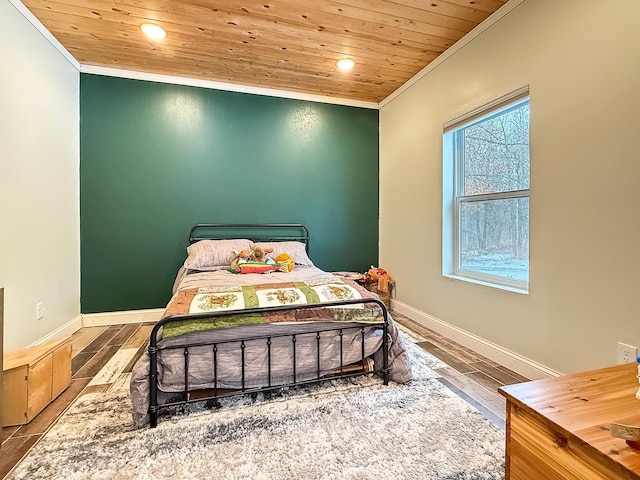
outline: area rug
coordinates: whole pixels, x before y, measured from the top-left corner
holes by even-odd
[[[85,395],[79,398],[7,478],[14,479],[280,479],[410,479],[469,480],[502,479],[504,470],[504,433],[488,421],[476,410],[440,383],[434,370],[439,361],[408,340],[414,380],[410,386],[385,385],[377,378],[363,378],[329,382],[311,387],[289,389],[265,398],[261,395],[227,400],[222,408],[208,409],[202,405],[175,412],[163,418],[156,429],[135,430],[132,426],[129,395],[126,391]]]

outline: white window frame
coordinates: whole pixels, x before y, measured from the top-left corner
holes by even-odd
[[[443,234],[442,244],[443,276],[521,293],[528,293],[530,282],[465,269],[461,268],[460,229],[460,218],[459,214],[462,204],[470,202],[530,197],[530,189],[524,189],[493,193],[470,195],[462,195],[462,189],[464,172],[460,166],[462,159],[458,158],[461,146],[462,135],[458,134],[462,129],[472,124],[498,115],[529,102],[529,87],[525,86],[471,111],[446,123],[443,129]]]

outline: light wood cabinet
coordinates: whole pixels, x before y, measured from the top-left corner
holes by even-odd
[[[640,425],[640,401],[634,397],[638,387],[635,364],[628,364],[555,378],[502,387],[499,391],[507,398],[506,480],[640,480],[640,451],[633,450],[624,440],[610,436],[609,426],[612,422]]]
[[[8,353],[3,356],[3,390],[2,427],[25,424],[29,422],[70,385],[71,377],[71,363],[72,345],[69,337],[61,340],[55,340],[36,346]]]

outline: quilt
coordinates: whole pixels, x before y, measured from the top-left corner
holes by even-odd
[[[240,311],[235,315],[171,322],[164,326],[163,337],[167,338],[192,332],[266,323],[318,321],[332,321],[377,323],[382,321],[382,311],[374,304],[357,304],[324,308],[310,308],[285,311],[270,311],[248,314],[241,313],[242,309],[251,308],[314,304],[375,297],[371,293],[352,283],[347,283],[337,278],[323,278],[314,280],[250,285],[224,285],[189,288],[176,292],[165,310],[165,316],[233,311]]]

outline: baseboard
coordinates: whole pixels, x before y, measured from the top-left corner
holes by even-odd
[[[416,322],[449,338],[526,377],[532,379],[541,379],[559,376],[563,374],[480,337],[423,312],[394,299],[393,304],[393,309]]]
[[[55,330],[28,346],[31,347],[42,344],[48,341],[68,337],[80,329],[83,325],[82,321],[82,317],[80,315],[67,322]]]
[[[88,314],[82,314],[82,326],[86,327],[95,326],[99,326],[118,325],[134,323],[156,322],[160,319],[164,309],[160,308],[158,309],[151,309],[124,311],[109,312]]]

